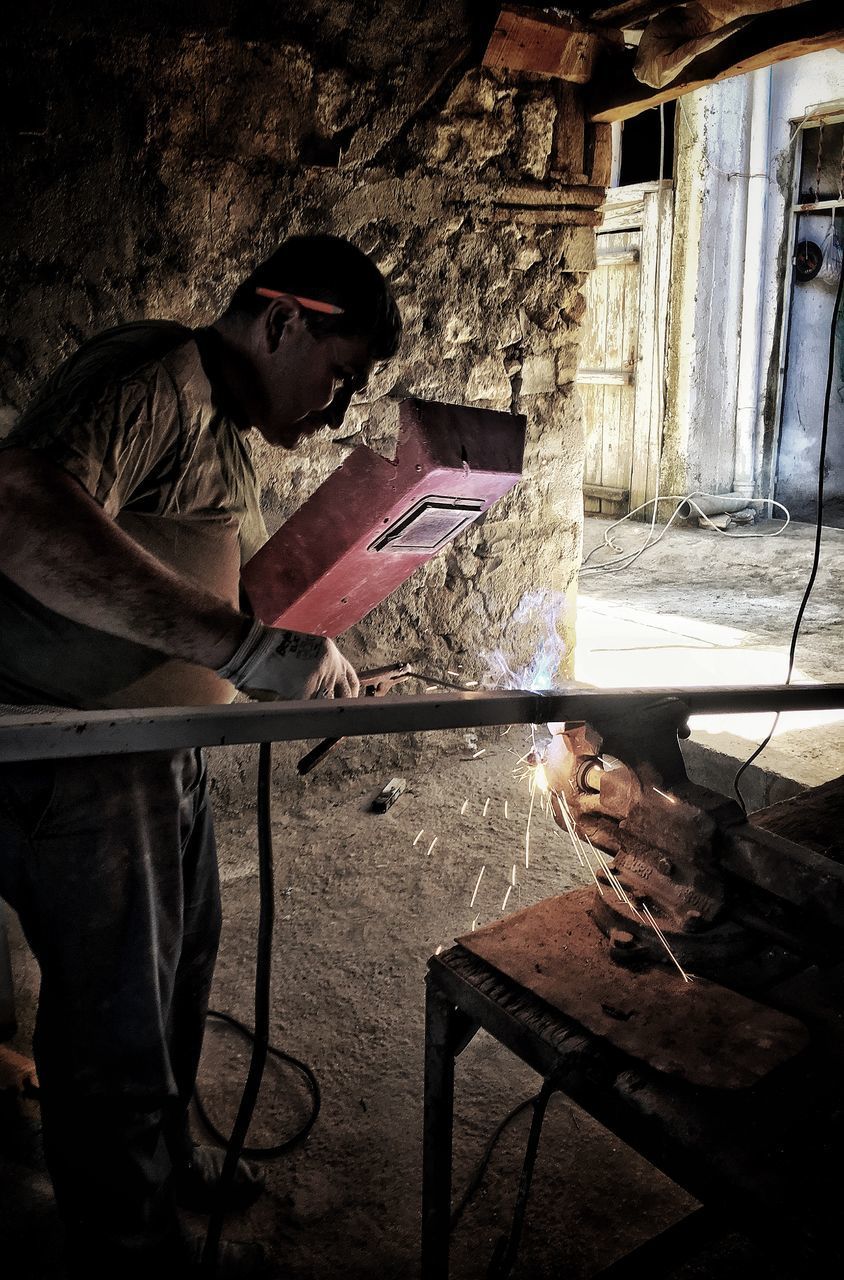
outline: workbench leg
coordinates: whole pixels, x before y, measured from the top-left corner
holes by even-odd
[[[454,1058],[457,1024],[466,1020],[429,979],[427,983],[424,1100],[422,1221],[422,1280],[447,1280],[449,1267],[454,1079]]]

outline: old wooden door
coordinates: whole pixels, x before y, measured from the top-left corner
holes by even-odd
[[[587,511],[622,515],[656,494],[664,411],[664,356],[671,246],[672,184],[666,180],[633,187],[617,187],[608,191],[603,225],[596,234],[597,264],[587,286],[587,306],[580,366],[576,377],[583,408],[586,443],[584,502]]]

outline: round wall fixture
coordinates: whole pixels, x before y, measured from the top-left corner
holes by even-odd
[[[798,282],[808,282],[815,278],[819,273],[823,260],[823,252],[821,248],[816,242],[805,239],[797,243],[795,253],[795,272]]]

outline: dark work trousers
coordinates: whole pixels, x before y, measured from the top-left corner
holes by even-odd
[[[220,906],[216,853],[202,753],[183,751],[0,766],[0,895],[15,907],[42,974],[34,1049],[40,1084],[45,1155],[66,1229],[70,1275],[132,1277],[158,1269],[157,1278],[181,1273],[179,1231],[170,1188],[170,1151],[183,1132],[198,1063],[220,928]]]

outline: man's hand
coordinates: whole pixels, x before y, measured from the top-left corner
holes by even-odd
[[[359,680],[353,668],[330,639],[266,626],[256,619],[244,641],[226,665],[217,669],[219,675],[229,680],[249,696],[259,700],[306,699],[318,697],[357,697],[359,690]]]

